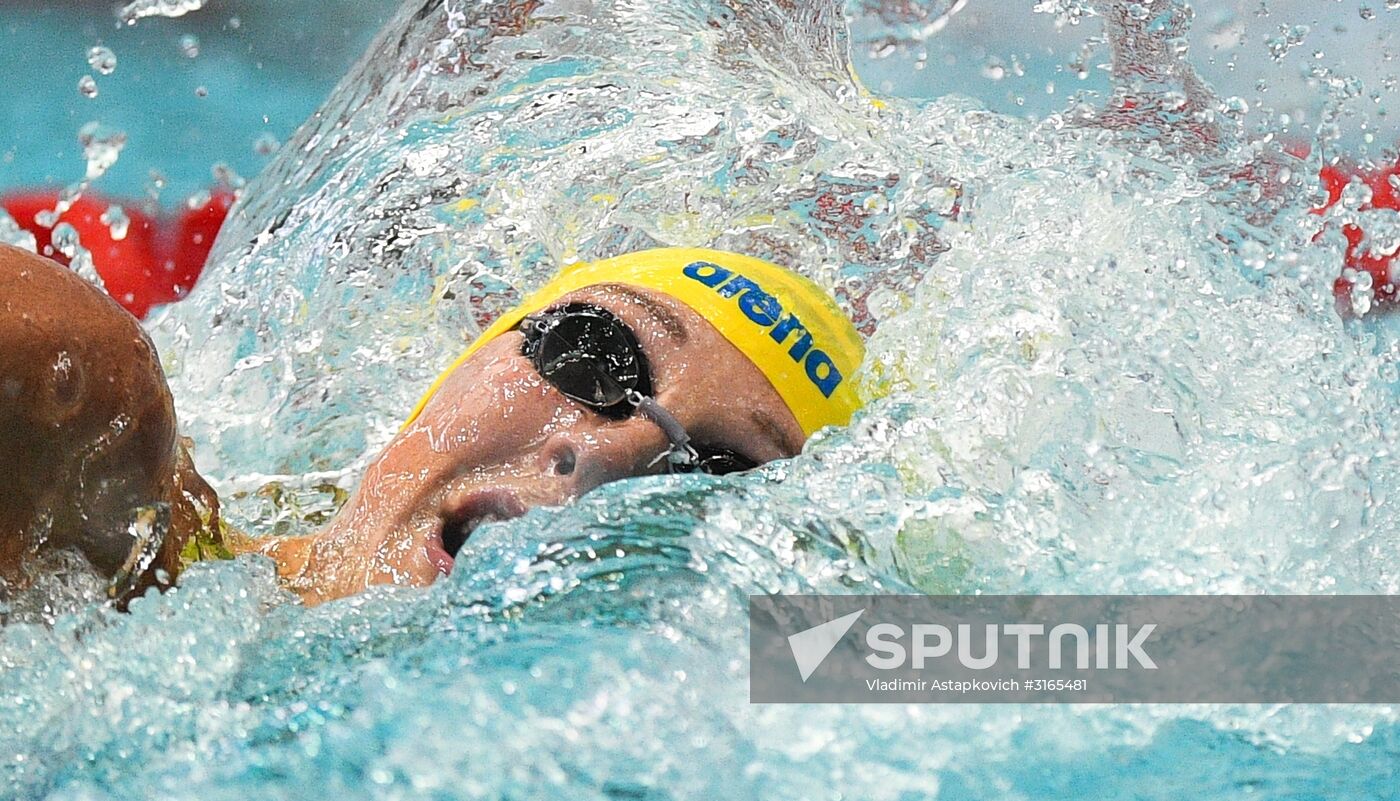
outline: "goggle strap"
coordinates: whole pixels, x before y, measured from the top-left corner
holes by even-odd
[[[686,465],[693,464],[698,460],[698,454],[690,444],[690,437],[679,420],[651,397],[642,395],[635,390],[629,390],[626,397],[627,401],[639,411],[641,415],[658,426],[670,443],[670,449],[658,457],[656,461],[666,457],[672,464]]]

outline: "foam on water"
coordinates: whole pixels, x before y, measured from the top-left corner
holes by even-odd
[[[13,795],[65,798],[916,798],[1138,797],[1383,797],[1392,792],[1400,738],[1391,707],[757,707],[747,704],[745,595],[769,592],[1400,592],[1400,528],[1388,500],[1395,487],[1395,338],[1335,313],[1330,286],[1344,245],[1334,230],[1356,207],[1311,216],[1316,167],[1251,138],[1181,59],[1182,4],[1058,4],[1105,15],[1123,83],[1096,107],[1076,104],[1038,124],[1006,118],[958,96],[919,104],[872,96],[855,80],[836,4],[593,1],[551,3],[410,2],[329,101],[249,187],[202,286],[155,325],[183,422],[237,522],[260,534],[312,528],[434,375],[491,315],[546,279],[556,264],[658,245],[715,245],[793,264],[832,288],[872,334],[866,410],[848,430],[819,436],[799,458],[742,477],[648,479],[606,486],[567,509],[543,509],[475,533],[451,578],[426,591],[385,589],[311,610],[287,603],[261,562],[199,565],[174,592],[139,600],[127,616],[90,608],[46,626],[13,625],[0,632],[0,753]]]

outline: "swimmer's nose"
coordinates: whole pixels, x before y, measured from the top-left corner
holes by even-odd
[[[576,497],[604,484],[623,479],[657,472],[657,458],[667,450],[668,441],[660,429],[645,420],[632,419],[588,432],[570,431],[557,433],[549,438],[540,452],[542,473],[560,479],[570,494]]]

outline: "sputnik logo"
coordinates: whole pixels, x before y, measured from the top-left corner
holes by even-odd
[[[808,679],[820,666],[838,643],[866,610],[862,609],[788,636],[788,641],[800,674],[801,680],[805,683]]]

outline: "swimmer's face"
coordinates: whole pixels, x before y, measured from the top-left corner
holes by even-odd
[[[616,420],[570,399],[538,373],[530,357],[522,355],[523,333],[513,330],[482,347],[448,377],[418,418],[388,445],[368,470],[359,488],[328,529],[307,543],[282,546],[305,549],[303,554],[279,553],[294,587],[312,602],[344,596],[378,583],[427,585],[451,568],[455,549],[481,522],[518,516],[533,506],[565,504],[604,483],[665,470],[657,460],[670,446],[659,426],[636,413]],[[569,293],[550,308],[585,302],[609,310],[633,330],[650,366],[655,399],[681,422],[696,445],[730,450],[756,464],[797,454],[805,439],[801,428],[765,376],[695,311],[666,295],[632,287],[603,284]]]

